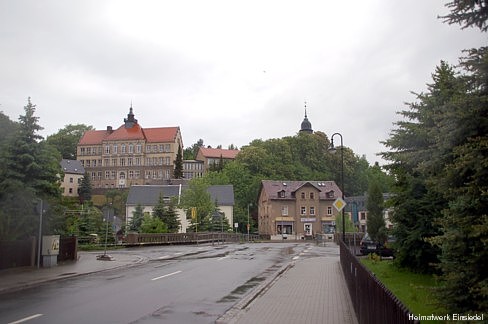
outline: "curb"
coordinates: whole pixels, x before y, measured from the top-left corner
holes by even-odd
[[[291,261],[286,264],[279,269],[260,284],[253,289],[246,295],[236,303],[215,321],[216,324],[231,324],[236,322],[240,316],[244,313],[246,309],[254,300],[260,296],[264,295],[281,276],[287,271],[295,265],[295,261]]]

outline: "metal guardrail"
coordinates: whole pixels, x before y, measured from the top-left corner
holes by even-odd
[[[354,308],[359,324],[394,323],[400,324],[413,323],[420,323],[417,321],[409,320],[410,311],[403,305],[401,301],[370,272],[359,261],[355,255],[351,253],[350,249],[342,240],[340,243],[340,259],[342,268]]]
[[[125,245],[129,246],[146,245],[180,244],[192,244],[216,242],[240,242],[255,241],[260,239],[259,235],[249,234],[251,235],[244,234],[212,232],[207,233],[163,233],[157,234],[135,233],[128,233],[125,240]]]

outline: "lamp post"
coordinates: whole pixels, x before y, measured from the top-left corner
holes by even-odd
[[[41,268],[40,267],[41,249],[42,236],[42,232],[43,204],[43,200],[39,198],[36,198],[36,200],[38,200],[37,208],[39,213],[39,228],[38,235],[37,264],[37,269]]]
[[[247,225],[247,241],[250,242],[250,208],[251,204],[249,203],[247,207],[247,218],[248,216]]]
[[[342,189],[341,187],[342,194],[342,198],[344,201],[344,164],[343,143],[343,138],[341,134],[339,133],[334,133],[331,137],[331,144],[330,149],[331,153],[335,153],[336,150],[334,146],[334,136],[338,135],[339,137],[340,135],[341,147],[341,183]],[[342,210],[342,239],[344,243],[345,241],[345,216],[344,207]]]

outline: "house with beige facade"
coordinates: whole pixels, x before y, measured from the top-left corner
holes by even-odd
[[[85,173],[84,169],[80,162],[81,161],[76,160],[62,159],[60,165],[63,171],[64,175],[63,179],[60,185],[62,191],[62,195],[68,197],[78,197],[78,190]]]
[[[259,234],[266,235],[273,239],[282,239],[286,238],[295,239],[302,239],[313,238],[316,234],[329,233],[335,232],[335,219],[339,212],[333,207],[333,203],[337,198],[342,197],[342,192],[334,181],[310,181],[262,180],[258,197],[258,228]]]
[[[80,140],[77,147],[77,158],[90,177],[93,188],[125,188],[133,185],[162,184],[173,177],[174,169],[174,163],[179,147],[183,149],[182,137],[179,127],[142,128],[135,117],[131,106],[129,113],[120,127],[114,129],[109,125],[106,130],[92,130],[86,131]]]
[[[220,149],[216,148],[210,148],[200,147],[197,153],[196,160],[203,162],[203,168],[205,172],[217,166],[222,162],[223,163],[234,160],[239,152],[239,150]]]

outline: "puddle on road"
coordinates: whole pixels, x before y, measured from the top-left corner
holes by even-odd
[[[253,278],[252,278],[242,285],[233,290],[230,294],[224,297],[217,302],[221,303],[235,301],[239,299],[248,291],[256,286],[260,283],[266,279],[263,277],[255,277]]]

